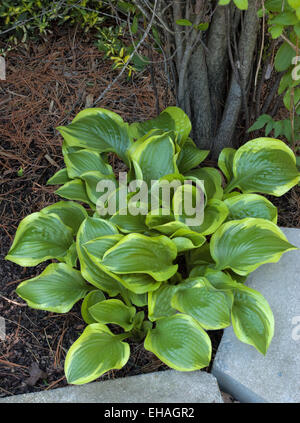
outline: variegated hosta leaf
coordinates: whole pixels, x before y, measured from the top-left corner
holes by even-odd
[[[135,137],[138,138],[142,137],[151,130],[155,129],[159,129],[165,132],[173,131],[177,139],[178,144],[183,145],[191,131],[191,123],[187,115],[180,108],[171,106],[162,111],[159,116],[153,119],[143,122],[131,124],[131,130]]]
[[[64,155],[64,160],[66,164],[68,174],[70,178],[75,178],[79,177],[84,173],[92,171],[97,171],[104,175],[108,175],[113,174],[112,167],[104,161],[100,154],[94,151],[86,149],[82,149],[75,152],[68,153]]]
[[[188,288],[178,289],[172,299],[172,307],[183,313],[185,313],[191,316],[200,323],[202,327],[209,330],[220,329],[230,326],[231,322],[230,316],[233,299],[233,294],[229,291],[221,291],[209,286],[196,286],[198,285]]]
[[[98,109],[93,111],[93,109],[89,109],[78,115],[68,126],[61,126],[57,128],[66,141],[69,146],[80,147],[98,152],[114,152],[127,164],[129,164],[127,152],[131,144],[131,140],[128,131],[128,125],[124,123],[118,115],[103,109]]]
[[[63,261],[70,266],[76,268],[77,264],[78,256],[76,246],[76,242],[74,241],[69,248],[65,256]]]
[[[191,265],[209,265],[211,264],[215,265],[215,263],[211,255],[210,249],[210,245],[209,243],[205,243],[205,244],[198,248],[190,251],[189,254],[188,260]]]
[[[205,236],[214,233],[218,228],[226,219],[228,215],[228,208],[224,202],[216,199],[212,199],[208,201],[206,206],[204,210],[204,219],[203,224],[199,226],[194,228],[196,231]]]
[[[36,277],[23,282],[17,287],[16,291],[19,296],[25,300],[30,307],[59,313],[65,313],[69,311],[77,301],[84,297],[90,288],[82,277],[80,272],[63,263],[53,263],[48,266],[40,275]]]
[[[48,185],[56,185],[63,184],[70,181],[71,180],[69,176],[68,175],[67,170],[68,169],[64,168],[55,173],[53,176],[48,179],[47,184]]]
[[[234,156],[236,152],[236,150],[232,148],[224,148],[221,152],[218,159],[218,165],[219,167],[222,171],[226,178],[228,183],[232,180],[233,176],[233,164]]]
[[[81,272],[84,278],[93,285],[106,292],[112,297],[118,294],[121,290],[117,277],[110,272],[99,268],[94,262],[84,248],[84,244],[98,237],[118,234],[117,228],[111,223],[102,219],[88,217],[82,224],[79,229],[76,240],[77,250],[81,268]]]
[[[168,238],[164,236],[149,237],[139,234],[130,234],[123,237],[123,239],[105,253],[102,260],[102,264],[110,271],[119,274],[140,273],[144,273],[148,274],[158,281],[163,281],[168,279],[176,273],[178,266],[173,264],[173,260],[175,260],[177,253],[176,245]]]
[[[47,214],[53,213],[59,216],[63,223],[73,229],[74,236],[77,232],[79,227],[84,219],[88,216],[87,212],[84,207],[77,203],[70,201],[61,201],[54,204],[44,208],[43,208],[40,213]]]
[[[169,134],[163,134],[161,135],[155,135],[148,138],[137,146],[134,143],[132,148],[129,152],[130,156],[138,165],[142,173],[143,179],[148,185],[149,188],[152,180],[157,180],[169,174],[179,173],[176,165],[175,148],[174,144]]]
[[[57,194],[61,197],[64,198],[71,200],[75,200],[88,204],[91,208],[95,208],[94,204],[90,201],[90,199],[87,194],[85,182],[79,179],[75,179],[68,182],[66,183],[54,192]]]
[[[188,180],[190,176],[195,177],[200,180],[204,180],[204,186],[206,194],[207,200],[214,199],[212,198],[221,200],[223,195],[222,180],[220,172],[216,169],[207,167],[202,167],[204,168],[195,169],[189,172],[186,177]]]
[[[100,290],[93,290],[86,295],[82,303],[81,308],[81,314],[84,321],[88,324],[96,323],[97,321],[93,318],[89,312],[89,307],[91,307],[95,304],[106,299],[102,291]]]
[[[233,172],[234,176],[231,182],[226,189],[226,193],[237,187],[245,193],[254,193],[259,192],[276,196],[280,196],[284,194],[288,191],[300,181],[300,175],[297,169],[295,156],[291,149],[282,141],[270,138],[259,138],[248,142],[237,150],[234,157],[233,166]]]
[[[91,306],[88,310],[90,314],[97,322],[105,324],[115,324],[120,326],[126,331],[130,331],[133,327],[133,319],[135,315],[136,311],[135,307],[131,307],[127,306],[121,301],[117,299],[107,299],[99,302]]]
[[[246,219],[231,221],[224,224],[212,235],[210,246],[211,254],[216,263],[217,270],[221,270],[230,268],[238,274],[245,275],[253,271],[261,265],[265,263],[273,263],[278,261],[283,253],[297,248],[290,244],[281,230],[273,223],[264,219],[252,218],[244,218]]]
[[[148,302],[148,293],[146,292],[142,294],[137,294],[131,291],[132,290],[127,290],[127,294],[129,298],[132,303],[133,304],[139,307],[142,307],[147,306]]]
[[[56,259],[63,261],[73,241],[72,229],[64,224],[57,214],[45,214],[38,212],[29,215],[21,221],[18,228],[12,245],[6,257],[6,259],[22,266],[35,266],[40,263],[49,259]]]
[[[268,200],[264,197],[260,195],[254,194],[242,194],[227,198],[224,202],[229,210],[229,214],[227,220],[235,220],[242,219],[247,217],[260,218],[264,219],[269,220],[276,224],[277,222],[277,208]]]
[[[274,334],[274,317],[269,305],[265,298],[258,292],[246,286],[240,285],[239,288],[234,290],[234,302],[232,310],[232,323],[234,331],[238,339],[243,342],[254,346],[257,350],[265,355]]]
[[[162,361],[175,370],[184,371],[191,371],[200,369],[209,365],[211,357],[211,342],[209,337],[196,320],[189,316],[184,314],[177,314],[157,321],[155,329],[150,329],[144,343],[145,349],[152,352]]]
[[[171,238],[176,245],[178,253],[190,250],[199,247],[205,243],[206,239],[204,236],[196,232],[189,229],[187,229],[181,228],[183,229],[178,229],[171,237]]]
[[[148,294],[148,317],[150,321],[155,321],[164,317],[170,316],[176,313],[176,310],[172,307],[171,302],[172,298],[176,291],[176,286],[171,284],[163,283],[160,288],[155,291]]]
[[[111,181],[113,187],[114,184],[116,188],[117,187],[117,183],[114,174],[106,175],[96,171],[91,171],[93,172],[87,172],[82,174],[81,177],[85,182],[86,191],[89,199],[92,203],[96,205],[98,200],[101,196],[101,193],[97,191],[97,186],[99,182],[103,180],[107,180]]]
[[[132,292],[136,294],[144,294],[148,292],[150,293],[151,292],[157,289],[161,284],[162,283],[157,281],[147,274],[139,274],[132,273],[132,274],[121,275],[121,282],[123,286]]]
[[[78,385],[87,383],[96,379],[108,371],[114,369],[121,369],[127,362],[130,355],[130,348],[128,344],[122,341],[122,335],[115,335],[104,325],[99,323],[95,323],[88,326],[80,337],[75,342],[68,351],[65,362],[65,372],[68,383]]]
[[[230,274],[226,272],[216,270],[212,268],[207,268],[204,273],[205,278],[207,279],[214,288],[224,290],[232,289],[238,286],[239,286],[235,280],[233,280]]]
[[[148,226],[146,225],[145,220],[146,216],[142,214],[136,215],[125,214],[123,215],[118,212],[112,216],[109,220],[118,227],[119,230],[124,233],[129,233],[133,232],[138,233],[143,233],[148,230]]]
[[[180,152],[178,156],[177,163],[178,168],[181,174],[185,174],[192,169],[198,166],[201,162],[205,160],[209,153],[209,150],[200,150],[190,138],[188,138],[182,147]]]

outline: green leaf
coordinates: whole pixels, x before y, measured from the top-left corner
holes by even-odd
[[[300,6],[300,0],[288,0],[289,5],[294,9],[298,9]]]
[[[300,181],[300,175],[296,167],[296,161],[295,156],[291,149],[282,141],[270,138],[258,138],[248,142],[238,149],[234,157],[233,168],[234,178],[226,188],[225,192],[229,192],[237,187],[245,193],[259,192],[276,196],[282,196]]]
[[[283,253],[297,248],[290,244],[280,229],[273,223],[264,219],[252,218],[244,218],[246,219],[230,221],[224,224],[214,233],[211,239],[210,246],[211,254],[216,263],[217,270],[221,270],[230,268],[238,274],[245,275],[253,271],[261,265],[265,263],[274,263],[278,261]]]
[[[248,0],[233,0],[236,6],[237,7],[242,10],[247,10],[248,8]]]
[[[158,282],[150,276],[146,274],[137,274],[131,273],[133,274],[123,275],[122,276],[121,282],[123,286],[132,292],[136,294],[144,294],[148,292],[151,292],[157,289],[161,284],[161,282]]]
[[[88,310],[91,315],[97,322],[105,324],[107,323],[111,324],[115,324],[120,326],[126,331],[130,331],[133,327],[133,319],[135,315],[136,311],[135,307],[130,307],[125,305],[122,301],[115,299],[110,299],[101,301],[91,306]]]
[[[100,154],[94,151],[89,150],[85,149],[80,150],[75,152],[68,153],[64,155],[64,160],[66,164],[69,177],[72,178],[80,177],[83,173],[91,171],[97,171],[105,175],[109,175],[113,173],[110,165],[104,162],[104,161]]]
[[[281,12],[281,13],[272,18],[271,21],[272,24],[277,24],[287,26],[294,25],[298,23],[298,20],[296,15],[292,12]]]
[[[142,294],[137,294],[129,290],[128,289],[127,293],[131,302],[135,305],[139,307],[142,307],[147,306],[148,302],[148,296],[147,292],[146,292]]]
[[[127,155],[127,151],[131,144],[127,125],[122,121],[120,117],[116,118],[112,117],[111,113],[103,109],[98,109],[92,113],[78,114],[71,124],[67,126],[57,128],[66,141],[69,146],[73,146],[80,147],[98,152],[114,152],[128,165],[129,163]]]
[[[190,176],[195,177],[200,180],[203,180],[206,194],[208,199],[217,199],[221,200],[223,195],[223,190],[221,185],[222,181],[220,172],[216,168],[202,167],[204,168],[195,169],[189,172],[186,177],[188,180]]]
[[[90,307],[101,301],[103,301],[106,299],[102,291],[100,290],[93,290],[86,295],[82,303],[81,308],[81,314],[84,321],[88,324],[96,323],[97,321],[93,318],[89,312],[89,307]]]
[[[189,138],[188,138],[182,147],[177,160],[177,165],[180,173],[185,174],[192,169],[199,165],[203,161],[205,160],[209,153],[209,150],[202,150],[198,149],[194,142]]]
[[[103,257],[103,256],[107,250],[111,248],[115,245],[123,238],[123,234],[115,234],[113,235],[107,235],[95,238],[82,245],[84,249],[88,252],[92,259],[95,258],[95,262],[100,264]]]
[[[217,271],[217,270],[211,268],[207,268],[204,273],[205,278],[207,279],[214,288],[222,290],[231,290],[239,285],[234,281],[229,273],[221,271]]]
[[[234,290],[234,302],[232,310],[232,323],[234,331],[238,339],[243,342],[254,346],[257,350],[265,355],[274,334],[274,319],[273,314],[268,303],[260,293],[246,286],[240,286],[239,288]]]
[[[271,116],[267,114],[263,114],[259,116],[259,117],[256,121],[247,131],[248,132],[249,132],[261,129],[267,124],[273,120]]]
[[[177,311],[172,307],[171,302],[172,298],[176,291],[176,286],[164,283],[158,289],[153,292],[149,292],[148,297],[148,317],[150,321],[155,321],[164,317],[173,316]]]
[[[145,223],[145,215],[140,214],[135,216],[129,214],[127,215],[120,215],[118,211],[114,216],[112,216],[109,220],[118,227],[118,229],[124,233],[129,233],[134,232],[139,233],[143,233],[149,229]]]
[[[22,220],[18,228],[12,245],[6,259],[22,266],[34,266],[46,260],[55,258],[62,261],[73,241],[72,233],[72,229],[64,224],[56,214],[52,214],[46,215],[39,212],[31,214]]]
[[[279,48],[276,55],[275,59],[274,64],[276,71],[281,72],[285,71],[292,65],[292,61],[295,55],[295,51],[293,49],[289,44],[285,42]]]
[[[182,26],[192,26],[192,22],[186,19],[178,19],[177,21],[176,19],[176,24]]]
[[[231,0],[219,0],[219,3],[217,4],[224,6],[229,4]]]
[[[221,329],[230,326],[231,322],[231,309],[233,301],[233,295],[229,292],[223,292],[207,286],[198,286],[196,285],[192,287],[178,290],[172,298],[172,306],[180,312],[188,314],[200,323],[203,328],[210,330]],[[206,278],[199,278],[200,280]]]
[[[67,170],[65,167],[57,172],[50,178],[48,179],[47,184],[48,185],[56,185],[63,184],[70,181],[70,179],[68,175]]]
[[[41,213],[46,214],[54,213],[59,216],[63,223],[73,229],[73,234],[76,234],[82,222],[88,215],[86,210],[80,204],[70,201],[60,201],[41,210]]]
[[[85,183],[79,179],[75,179],[71,181],[66,183],[61,187],[57,190],[54,192],[63,198],[65,198],[71,200],[75,200],[88,204],[91,208],[95,207],[88,197],[86,190]]]
[[[98,199],[102,196],[101,195],[97,190],[97,186],[100,181],[104,180],[108,180],[112,182],[115,186],[116,188],[116,182],[114,174],[106,175],[103,174],[97,171],[92,171],[81,174],[81,178],[85,181],[86,190],[89,200],[91,200],[93,204],[97,204]]]
[[[106,270],[99,268],[93,261],[84,248],[83,245],[92,240],[98,237],[117,234],[118,232],[113,224],[104,220],[104,219],[88,217],[81,225],[78,231],[76,242],[78,255],[81,267],[81,272],[84,278],[93,285],[107,293],[112,297],[118,294],[121,290],[121,288],[117,276]]]
[[[150,186],[151,180],[157,180],[169,174],[179,173],[176,165],[175,148],[174,144],[171,138],[167,133],[162,135],[156,135],[149,137],[140,144],[138,140],[133,146],[129,153],[131,158],[138,164],[143,176],[143,180]]]
[[[220,169],[221,169],[227,180],[227,182],[230,182],[233,177],[233,163],[234,157],[236,150],[232,148],[224,148],[221,152],[218,159],[218,165]]]
[[[120,337],[114,334],[104,325],[97,323],[87,326],[83,333],[75,342],[68,351],[65,362],[65,373],[69,384],[74,384],[78,385],[87,383],[96,379],[108,371],[114,369],[121,369],[127,362],[130,355],[130,348],[128,344],[121,341]]]
[[[190,250],[196,248],[200,247],[206,240],[204,236],[196,232],[189,229],[181,228],[176,231],[171,237],[172,241],[176,244],[177,250],[178,253]]]
[[[111,271],[118,274],[139,273],[144,273],[148,274],[158,281],[163,281],[168,279],[176,273],[178,266],[172,264],[177,254],[177,250],[175,244],[168,238],[164,236],[149,237],[139,234],[130,234],[123,237],[123,239],[105,253],[103,257],[102,264]]]
[[[135,132],[137,138],[142,137],[150,131],[154,129],[158,129],[164,132],[173,131],[177,137],[177,142],[182,145],[188,137],[191,131],[191,123],[187,115],[180,108],[171,106],[162,111],[159,116],[153,119],[143,122],[135,123],[130,126],[131,130]]]
[[[204,211],[204,221],[199,227],[195,228],[198,232],[204,236],[209,235],[215,232],[220,225],[225,221],[228,215],[228,208],[224,202],[216,199],[210,199],[207,204]]]
[[[184,371],[191,371],[200,369],[208,366],[211,358],[211,342],[209,337],[201,327],[199,323],[191,317],[183,314],[177,314],[173,316],[164,318],[156,322],[156,328],[149,331],[144,343],[145,349],[152,352],[162,361],[175,370]]]
[[[269,33],[270,32],[273,39],[276,39],[281,36],[284,30],[284,25],[274,24],[276,25],[272,25],[269,29]]]
[[[235,220],[242,219],[247,217],[258,218],[269,220],[276,224],[277,222],[277,208],[268,200],[264,197],[256,194],[243,194],[229,198],[224,201],[229,210],[228,220]]]
[[[63,263],[54,263],[47,266],[47,268],[38,276],[21,283],[17,288],[16,291],[19,296],[26,301],[29,306],[35,309],[39,309],[59,313],[65,313],[71,310],[71,309],[75,303],[85,296],[89,289],[89,287],[81,276],[80,272]]]

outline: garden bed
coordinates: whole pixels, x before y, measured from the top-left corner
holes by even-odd
[[[20,220],[29,214],[60,200],[54,193],[55,187],[46,186],[47,179],[61,167],[63,162],[60,148],[61,138],[55,130],[56,126],[66,124],[82,109],[90,106],[117,75],[111,70],[111,65],[96,48],[93,42],[75,30],[61,31],[50,36],[47,42],[37,44],[31,43],[25,48],[20,46],[9,53],[7,59],[7,81],[1,83],[0,118],[0,164],[1,168],[0,209],[0,315],[6,319],[6,340],[0,342],[0,397],[66,386],[63,368],[66,352],[83,330],[85,324],[80,315],[80,303],[67,314],[57,314],[31,309],[14,293],[19,282],[37,275],[46,267],[47,263],[34,268],[25,269],[4,260]],[[128,122],[147,119],[157,114],[156,104],[162,109],[175,103],[174,99],[168,88],[161,63],[149,68],[130,81],[125,76],[116,83],[97,106],[107,108],[118,113]],[[167,369],[168,367],[140,344],[131,343],[132,356],[122,370],[108,372],[101,380],[117,378]],[[300,188],[296,187],[283,197],[270,199],[279,209],[279,225],[289,227],[300,227]],[[214,331],[211,336],[214,356],[221,338],[222,331]],[[111,157],[111,163],[117,172],[118,162],[115,157]]]

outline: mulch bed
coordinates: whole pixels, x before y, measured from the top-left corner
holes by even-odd
[[[0,314],[6,321],[6,340],[0,342],[0,397],[61,387],[66,385],[63,368],[66,352],[86,326],[80,315],[80,304],[75,305],[71,312],[62,315],[30,309],[15,293],[15,288],[21,281],[36,276],[45,268],[46,264],[26,269],[4,260],[20,220],[29,214],[37,211],[61,199],[53,193],[55,188],[46,186],[46,182],[63,164],[61,152],[61,138],[54,127],[66,124],[82,109],[89,106],[103,91],[116,75],[111,69],[111,65],[98,50],[91,39],[75,30],[59,29],[45,42],[37,44],[29,43],[27,47],[19,46],[7,55],[7,81],[0,82],[0,252]],[[147,119],[157,114],[156,105],[158,101],[161,110],[175,102],[163,73],[162,63],[153,66],[152,75],[148,68],[129,82],[125,76],[118,81],[97,106],[107,108],[118,113],[129,122]],[[131,357],[124,369],[108,372],[101,380],[127,376],[167,369],[165,365],[151,353],[144,350],[143,345],[131,343]],[[282,198],[272,200],[280,211],[279,225],[300,227],[300,188],[296,187]],[[223,331],[214,331],[211,336],[215,353]],[[17,176],[21,168],[24,175]]]

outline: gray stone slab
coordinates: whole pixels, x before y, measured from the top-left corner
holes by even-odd
[[[212,372],[217,377],[220,388],[231,394],[237,399],[242,402],[300,403],[300,250],[295,250],[284,254],[278,263],[263,265],[252,274],[247,281],[248,286],[261,292],[268,301],[274,314],[275,322],[275,334],[266,356],[261,355],[254,347],[242,343],[235,337],[232,327],[225,329],[224,334],[215,359]],[[300,229],[282,228],[287,237],[292,244],[300,247]]]
[[[189,372],[179,372],[172,370],[166,370],[168,371],[158,372],[99,382],[90,383],[85,385],[77,386],[70,386],[47,391],[43,391],[35,393],[19,395],[0,399],[0,403],[223,403],[223,399],[219,390],[217,382],[214,376],[203,371]]]

